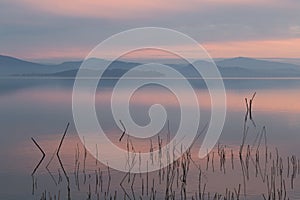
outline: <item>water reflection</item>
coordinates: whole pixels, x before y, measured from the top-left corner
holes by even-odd
[[[24,80],[15,85],[13,90],[1,91],[0,106],[1,135],[0,148],[0,186],[3,190],[0,194],[0,199],[36,199],[49,194],[64,199],[68,197],[68,181],[64,172],[68,175],[70,184],[70,196],[74,199],[90,199],[117,197],[117,199],[125,196],[132,199],[141,197],[146,199],[165,196],[166,192],[170,197],[175,193],[176,198],[186,195],[187,198],[213,198],[216,192],[220,195],[239,197],[246,194],[248,199],[262,198],[262,192],[267,199],[274,189],[272,185],[272,179],[276,178],[276,193],[278,198],[278,188],[282,197],[286,188],[287,196],[294,198],[299,197],[299,181],[297,177],[299,173],[299,161],[300,151],[298,147],[300,123],[299,88],[292,88],[246,89],[227,89],[227,101],[228,111],[225,126],[217,147],[204,160],[198,160],[196,152],[201,144],[201,136],[192,149],[180,161],[172,162],[171,168],[165,168],[153,173],[135,175],[118,172],[98,162],[87,152],[77,135],[72,121],[60,150],[60,160],[52,157],[60,142],[66,123],[72,120],[71,99],[72,89],[69,85],[69,81],[65,84],[56,81],[41,85],[33,82],[28,84]],[[160,134],[160,140],[156,136],[151,140],[140,140],[124,136],[120,143],[119,140],[123,130],[119,130],[104,112],[109,104],[111,92],[110,88],[105,88],[97,93],[96,102],[100,120],[104,121],[108,137],[116,144],[127,150],[128,140],[131,151],[133,146],[136,152],[145,152],[151,149],[157,149],[168,141],[167,126]],[[160,89],[145,88],[131,98],[133,118],[139,123],[143,124],[147,123],[147,108],[155,102],[166,105],[170,113],[169,119],[170,123],[171,137],[176,129],[176,121],[180,120],[177,115],[178,102],[172,94]],[[210,105],[209,94],[204,90],[199,89],[196,94],[201,104],[201,129],[209,120],[210,115],[209,111]],[[256,126],[249,120],[244,124],[246,108],[244,98],[252,95],[255,90],[257,94],[253,104],[253,118]],[[36,170],[33,185],[30,176],[41,156],[40,152],[29,138],[34,138],[46,154],[45,159]],[[242,151],[242,162],[240,158],[240,146],[246,132],[247,134]],[[99,140],[98,147],[98,152],[108,147]],[[266,147],[265,138],[267,138],[268,151],[266,155]],[[159,159],[159,155],[153,155],[154,161]],[[33,186],[35,190],[35,197],[31,196]],[[183,100],[189,106],[189,97]],[[85,95],[83,91],[82,100],[84,101]],[[116,158],[120,155],[110,155]],[[280,173],[282,169],[282,182]],[[153,163],[150,158],[149,164]],[[259,148],[259,157],[257,153]]]

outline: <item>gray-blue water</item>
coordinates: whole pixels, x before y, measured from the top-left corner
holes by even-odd
[[[86,183],[84,183],[83,167],[84,151],[76,132],[72,114],[72,79],[34,79],[2,78],[0,82],[0,199],[12,200],[17,199],[40,199],[44,191],[50,192],[52,196],[59,193],[61,199],[66,199],[67,189],[65,177],[55,156],[49,168],[53,176],[52,178],[45,168],[56,149],[67,123],[71,123],[60,153],[71,183],[71,199],[87,199],[90,185],[91,199],[97,199],[97,193],[103,198],[107,189],[108,172],[105,166],[97,162],[89,153],[86,160]],[[220,172],[219,159],[216,146],[214,161],[215,168],[212,172],[212,153],[210,157],[209,169],[206,171],[207,159],[199,160],[195,150],[194,161],[201,166],[203,173],[202,188],[206,182],[206,196],[210,191],[211,199],[215,193],[225,194],[227,188],[233,192],[241,183],[241,198],[244,192],[243,177],[239,163],[238,150],[242,140],[246,107],[244,97],[251,98],[252,93],[257,92],[253,103],[253,122],[248,120],[247,125],[249,129],[245,146],[254,144],[256,136],[265,126],[270,156],[269,166],[276,157],[276,147],[283,160],[285,173],[287,173],[287,157],[296,156],[296,165],[299,169],[300,145],[300,80],[274,80],[225,80],[227,99],[227,112],[225,125],[219,141],[221,146],[226,146],[227,157],[226,164],[227,173]],[[147,110],[154,103],[166,104],[171,130],[176,130],[179,118],[178,104],[172,95],[161,88],[141,88],[133,98],[131,107],[133,119],[140,124],[145,124],[149,121]],[[96,103],[98,118],[112,141],[117,143],[119,137],[122,131],[117,129],[109,111],[111,88],[107,87],[99,90],[96,96]],[[135,198],[151,199],[151,188],[154,180],[157,199],[165,194],[165,183],[159,183],[157,172],[151,172],[149,180],[149,194],[142,194],[142,181],[146,181],[146,174],[136,175],[133,187]],[[255,166],[250,162],[250,176],[246,187],[247,199],[263,199],[262,194],[268,195],[267,183],[255,176]],[[118,199],[124,198],[125,193],[119,185],[125,174],[111,169],[111,180],[108,197],[117,191]],[[209,119],[210,102],[206,90],[201,88],[196,90],[201,100],[200,106],[203,116],[199,126],[203,127]],[[198,169],[191,163],[187,185],[187,196],[190,198],[198,192]],[[291,175],[284,174],[286,186],[290,199],[300,199],[300,182],[296,176],[293,190],[291,186]],[[78,143],[80,151],[80,164],[79,168],[80,190],[76,187],[74,171],[76,148]],[[30,175],[41,157],[41,153],[31,140],[32,136],[46,152],[46,157],[36,172],[33,181]],[[95,169],[103,172],[103,187],[101,192],[100,187],[96,190]],[[131,184],[126,178],[125,189],[128,193],[126,198],[133,199]],[[181,183],[176,187],[176,177],[172,188],[176,194],[176,199],[180,199]],[[136,148],[145,146],[149,147],[149,140],[136,141]],[[234,152],[234,160],[235,168],[232,169],[230,158],[231,148]],[[200,142],[196,142],[195,149],[199,148]],[[155,139],[153,147],[157,148],[157,143]],[[106,146],[99,146],[99,151]],[[289,173],[293,173],[291,167]],[[264,152],[263,146],[260,151]],[[162,129],[162,133],[167,131]],[[264,157],[262,152],[261,159]]]

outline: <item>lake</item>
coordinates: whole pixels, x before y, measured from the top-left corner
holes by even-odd
[[[203,139],[203,134],[198,138],[189,153],[185,153],[178,161],[174,160],[170,166],[153,172],[136,174],[117,171],[96,160],[84,147],[78,135],[74,124],[72,112],[72,93],[73,79],[55,78],[0,78],[0,127],[1,132],[0,149],[0,199],[12,200],[19,199],[58,199],[67,199],[68,195],[73,199],[122,199],[162,199],[168,194],[169,198],[182,199],[213,199],[219,196],[236,199],[264,199],[275,194],[276,200],[280,196],[292,199],[300,199],[300,182],[298,177],[300,173],[300,166],[299,162],[300,152],[299,144],[300,138],[300,80],[296,78],[292,79],[226,79],[227,110],[224,128],[217,144],[207,158],[199,159],[197,155]],[[159,134],[164,146],[168,140],[168,134],[173,137],[180,121],[180,111],[178,102],[173,94],[165,89],[154,86],[146,86],[138,91],[132,97],[130,107],[132,117],[139,125],[143,126],[149,123],[148,108],[154,104],[163,104],[168,114],[169,130],[166,124]],[[108,86],[104,86],[97,91],[96,100],[97,117],[107,136],[113,143],[123,149],[130,148],[128,155],[133,152],[146,152],[150,149],[159,150],[157,134],[150,139],[131,138],[126,135],[120,143],[119,139],[123,130],[119,129],[110,112],[110,100],[112,89]],[[199,131],[209,122],[211,104],[208,92],[205,88],[196,88],[195,92],[199,101],[201,116]],[[245,121],[246,107],[245,98],[251,98],[255,91],[256,95],[253,101],[252,120]],[[63,165],[63,169],[55,154],[68,122],[70,123],[59,153]],[[45,157],[32,177],[32,173],[43,155],[31,139],[32,137],[39,144],[45,153]],[[109,145],[98,140],[98,152],[109,151]],[[152,162],[159,162],[159,155],[154,154],[148,165]],[[188,93],[184,103],[189,107],[189,98]],[[126,105],[120,98],[119,105]],[[112,155],[116,160],[120,155]]]

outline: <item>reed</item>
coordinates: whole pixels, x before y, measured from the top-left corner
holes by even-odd
[[[150,137],[148,144],[150,156],[147,160],[142,160],[141,156],[141,152],[134,143],[134,139],[127,135],[126,141],[124,138],[126,131],[124,124],[120,121],[124,129],[118,142],[124,142],[127,151],[125,167],[127,172],[119,174],[114,172],[107,163],[103,171],[101,170],[102,164],[97,162],[98,156],[98,147],[96,144],[96,160],[92,166],[97,168],[89,169],[90,157],[87,159],[87,152],[84,141],[82,148],[79,148],[78,142],[75,147],[74,176],[75,185],[71,183],[72,179],[69,178],[67,173],[59,156],[69,125],[69,123],[61,139],[56,152],[60,165],[58,172],[58,186],[63,180],[63,175],[67,182],[67,199],[71,198],[71,190],[72,186],[76,187],[78,191],[84,192],[85,199],[188,199],[205,200],[212,199],[227,200],[240,199],[248,197],[247,186],[251,180],[263,184],[265,188],[260,198],[271,200],[280,199],[288,199],[288,191],[296,188],[296,180],[300,172],[299,158],[298,160],[295,155],[290,155],[285,158],[281,155],[277,147],[269,149],[267,143],[267,132],[265,127],[258,131],[255,137],[253,144],[250,145],[248,140],[250,136],[249,131],[250,127],[257,129],[256,125],[252,126],[247,117],[245,117],[242,133],[242,139],[238,149],[218,143],[217,147],[207,154],[206,158],[202,160],[196,159],[191,155],[195,152],[193,146],[206,127],[197,135],[190,148],[185,148],[182,144],[174,142],[172,148],[170,144],[171,137],[170,124],[168,120],[166,135],[157,134],[157,142]],[[212,183],[208,180],[210,175],[214,175],[224,182],[224,189],[213,193],[210,188]],[[230,187],[226,182],[230,173],[237,174],[242,174],[241,180],[235,185]],[[41,192],[41,199],[58,199],[62,198],[60,192],[52,194],[46,190]],[[246,100],[248,113],[252,110],[252,106],[255,92],[250,101]],[[134,175],[131,170],[138,161],[139,173]],[[155,172],[149,172],[149,165],[158,165],[159,169]],[[145,173],[141,173],[141,164],[146,163],[147,168]],[[115,184],[115,179],[123,176],[119,184],[119,189]],[[37,180],[33,178],[33,188],[37,190]],[[174,155],[180,151],[181,157],[176,160]],[[168,165],[162,168],[162,160],[166,160]],[[168,144],[167,148],[163,151],[164,142]],[[53,154],[47,166],[53,161]],[[84,148],[82,156],[81,155],[80,149]],[[215,165],[219,167],[220,170],[215,170]],[[180,150],[175,147],[181,145]],[[252,115],[248,118],[253,120]],[[228,166],[232,170],[227,170]],[[35,141],[36,146],[40,147]],[[39,150],[43,153],[43,149]],[[153,151],[157,148],[157,152]],[[34,171],[39,167],[39,164]]]

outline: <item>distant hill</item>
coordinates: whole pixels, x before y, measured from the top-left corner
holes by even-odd
[[[300,66],[298,65],[286,63],[269,61],[242,57],[238,57],[236,58],[226,59],[216,62],[216,64],[219,68],[223,76],[243,76],[250,77],[248,76],[259,77],[290,77],[300,76]]]
[[[216,62],[217,65],[221,67],[241,67],[246,69],[259,70],[270,70],[287,69],[291,69],[298,70],[300,66],[293,64],[278,62],[262,60],[255,59],[243,57],[238,57],[234,58],[226,59]]]
[[[67,62],[56,65],[46,64],[42,64],[31,62],[26,61],[16,58],[13,57],[0,55],[0,76],[15,75],[39,74],[55,73],[56,72],[78,68],[80,66],[81,62]]]
[[[26,61],[13,57],[0,55],[0,76],[33,76],[45,75],[62,76],[60,75],[75,76],[77,71],[82,63],[82,61],[74,61],[64,62],[60,64],[42,64],[31,62]],[[104,66],[104,64],[108,64],[110,62],[105,60],[96,58],[92,58],[87,60],[85,64],[89,69],[94,70],[103,70],[98,66]],[[113,61],[110,66],[110,69],[117,69],[128,70],[134,66],[139,65],[138,63],[118,61]]]
[[[270,61],[241,57],[219,60],[216,63],[221,74],[225,77],[300,77],[300,67],[299,65]],[[0,55],[0,76],[42,76],[65,77],[75,77],[79,68],[83,61],[72,61],[59,64],[42,64],[26,61],[12,57]],[[128,70],[140,64],[141,63],[134,62],[118,61],[120,60],[111,62],[109,70],[105,71],[104,76],[109,77],[120,77]],[[109,61],[96,58],[92,58],[84,62],[88,67],[87,74],[91,76],[95,74],[93,70],[105,70],[98,67],[109,63]],[[191,65],[177,64],[173,63],[169,65],[187,77],[199,77],[196,71]],[[146,75],[142,72],[136,72],[135,76],[164,76],[159,72],[149,70]],[[207,62],[199,60],[198,64],[205,67]]]
[[[60,72],[48,74],[43,74],[39,76],[61,77],[75,77],[78,71],[78,69],[73,69],[75,70],[68,70]],[[123,76],[127,71],[128,70],[120,69],[109,69],[111,70],[107,70],[101,75],[104,77],[110,78],[119,77]],[[162,74],[158,72],[148,70],[146,74],[144,71],[140,71],[136,70],[135,73],[133,73],[131,77],[163,77],[163,74]],[[88,70],[83,70],[86,77],[95,77],[97,73],[95,72],[103,72],[103,70],[98,70],[98,71],[90,69],[86,69]]]
[[[14,74],[21,74],[31,72],[41,73],[42,72],[51,72],[51,68],[49,68],[49,66],[44,65],[26,61],[11,57],[7,56],[4,56],[0,55],[0,75],[2,76]]]

